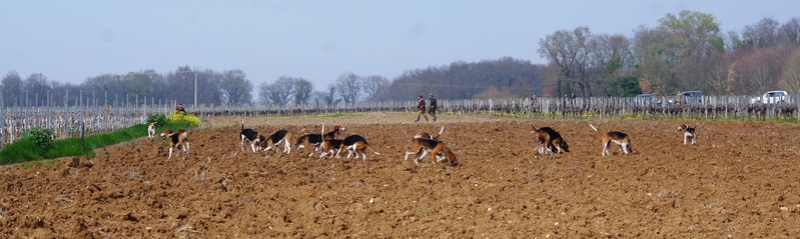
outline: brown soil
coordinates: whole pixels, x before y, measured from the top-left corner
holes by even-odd
[[[97,151],[97,157],[61,160],[54,165],[23,169],[15,165],[0,168],[0,229],[5,237],[62,238],[264,238],[268,237],[445,238],[609,238],[626,237],[649,238],[794,237],[800,234],[800,192],[798,163],[800,129],[794,124],[732,121],[699,121],[699,146],[684,145],[676,127],[681,123],[696,123],[692,121],[593,120],[532,120],[474,116],[441,116],[438,122],[413,123],[413,114],[372,114],[342,117],[248,118],[245,125],[267,133],[283,127],[295,132],[320,130],[319,123],[346,125],[348,134],[362,134],[381,155],[370,154],[367,161],[349,158],[330,159],[308,158],[308,151],[281,156],[270,153],[241,152],[238,136],[241,118],[221,118],[204,121],[199,129],[191,131],[191,154],[166,159],[165,140],[137,140]],[[437,132],[442,124],[447,126],[441,138],[456,152],[462,165],[454,167],[424,159],[419,165],[402,159],[410,138],[419,131]],[[530,125],[554,127],[569,141],[571,152],[551,157],[533,153]],[[601,129],[622,131],[631,134],[636,155],[602,156],[598,134],[589,128],[589,121]]]

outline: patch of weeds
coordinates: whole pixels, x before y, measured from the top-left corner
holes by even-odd
[[[201,168],[196,171],[194,177],[193,175],[193,179],[199,182],[202,182],[208,180],[211,176],[211,174],[206,166],[202,166]]]
[[[422,207],[421,207],[417,209],[419,213],[425,216],[429,216],[431,213],[431,211]]]
[[[545,177],[547,173],[547,172],[546,168],[542,168],[542,169],[538,171],[537,176],[541,177]]]
[[[22,164],[21,167],[27,169],[32,168],[36,166],[47,165],[53,165],[55,164],[55,160],[43,160],[39,161],[33,161],[27,162]]]

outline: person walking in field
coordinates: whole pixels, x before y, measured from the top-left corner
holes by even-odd
[[[429,120],[425,114],[426,112],[426,102],[423,97],[422,95],[418,95],[418,103],[417,108],[418,112],[418,116],[415,122],[417,122],[420,120],[420,116],[423,116],[427,122]]]
[[[434,122],[435,121],[437,120],[436,114],[437,106],[437,101],[433,94],[431,94],[433,93],[429,94],[429,107],[428,112],[432,117]]]

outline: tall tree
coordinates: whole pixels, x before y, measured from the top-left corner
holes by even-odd
[[[557,87],[557,95],[571,94],[573,90],[570,86],[575,85],[579,87],[581,96],[591,96],[591,80],[588,68],[590,51],[588,48],[588,42],[591,37],[591,33],[588,27],[582,26],[570,31],[561,30],[540,40],[538,52],[541,56],[547,59],[549,63],[557,65],[560,69],[561,75],[567,84],[562,84],[562,80],[558,80]]]
[[[770,47],[776,47],[779,42],[779,29],[780,25],[778,21],[772,17],[765,17],[757,22],[756,24],[752,25],[745,26],[743,30],[743,39],[746,44],[753,47],[765,48]]]
[[[292,94],[293,96],[295,105],[300,106],[307,105],[311,97],[311,93],[314,87],[313,83],[309,81],[302,78],[295,78],[293,84],[294,86]]]
[[[368,100],[374,100],[379,101],[386,100],[386,91],[389,84],[389,80],[382,76],[369,76],[362,78],[361,84],[363,88],[364,94],[364,98]]]
[[[326,106],[329,107],[333,107],[337,105],[341,102],[342,99],[336,97],[336,87],[333,85],[329,85],[327,92],[324,96],[324,101]]]
[[[40,73],[34,73],[29,76],[23,83],[23,90],[25,95],[22,95],[29,101],[31,106],[39,106],[46,105],[46,98],[48,93],[51,89],[49,83],[48,85],[47,77]],[[25,101],[21,104],[25,105]]]
[[[230,70],[223,72],[220,84],[220,87],[222,92],[223,102],[229,105],[239,105],[252,103],[252,97],[251,90],[253,86],[249,79],[248,81],[246,74],[242,71],[237,69],[235,70]]]
[[[287,106],[292,99],[293,84],[294,82],[293,78],[283,76],[280,77],[274,82],[265,86],[262,86],[263,96],[262,98],[268,99],[268,102],[274,105],[282,108]]]
[[[339,77],[336,82],[336,88],[338,91],[339,95],[346,105],[354,104],[358,97],[360,92],[361,86],[362,81],[359,76],[351,72],[347,72]]]
[[[743,88],[747,91],[740,93],[747,94],[761,94],[766,91],[775,89],[778,85],[778,80],[782,73],[787,58],[784,58],[784,54],[781,49],[775,48],[751,48],[749,53],[736,61],[737,69],[737,73],[745,83]]]
[[[794,17],[789,20],[779,28],[779,33],[782,44],[793,46],[800,46],[800,18]]]
[[[631,44],[628,38],[620,34],[610,35],[600,34],[595,36],[591,39],[588,47],[591,53],[589,63],[591,76],[599,81],[603,90],[604,95],[623,96],[628,95],[628,92],[641,92],[638,82],[634,85],[627,81],[636,80],[636,78],[630,75],[629,69],[631,68],[633,62],[630,48]],[[627,89],[623,87],[630,87],[635,85],[636,89]]]
[[[11,71],[4,76],[2,81],[3,97],[4,106],[8,107],[13,106],[22,106],[23,104],[21,100],[23,97],[22,93],[23,91],[23,84],[21,78],[16,71]]]
[[[659,27],[655,29],[641,27],[635,31],[635,41],[634,52],[639,66],[636,73],[641,80],[646,82],[647,91],[658,93],[666,93],[684,90],[688,88],[695,89],[706,88],[705,80],[707,76],[702,69],[698,69],[698,62],[715,52],[724,52],[724,42],[719,33],[719,24],[712,15],[698,12],[682,11],[678,15],[668,14],[659,20]]]
[[[782,74],[780,85],[780,87],[785,89],[790,92],[794,94],[800,93],[800,50],[795,49],[792,54],[792,55],[788,61],[787,65]]]

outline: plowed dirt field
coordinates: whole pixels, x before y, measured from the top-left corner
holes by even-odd
[[[268,238],[272,237],[315,238],[716,238],[797,237],[800,233],[800,127],[796,124],[735,121],[552,120],[513,119],[488,116],[441,116],[437,122],[412,122],[416,115],[399,113],[374,113],[337,117],[247,118],[244,125],[267,134],[283,128],[296,133],[321,131],[319,125],[345,125],[346,135],[357,134],[364,136],[380,156],[367,151],[368,159],[308,157],[308,149],[286,155],[241,150],[239,134],[242,117],[208,119],[190,133],[191,152],[167,160],[166,140],[144,138],[98,150],[96,157],[59,159],[56,164],[25,169],[13,165],[0,168],[0,234],[7,238]],[[441,126],[446,126],[441,138],[458,156],[460,165],[455,167],[425,159],[418,165],[403,159],[412,136],[419,131],[438,132]],[[570,145],[571,152],[550,157],[534,153],[531,125],[557,129]],[[590,129],[588,122],[603,130],[616,130],[630,134],[637,154],[602,156],[599,134]],[[680,123],[697,124],[698,146],[685,145],[677,127]]]

